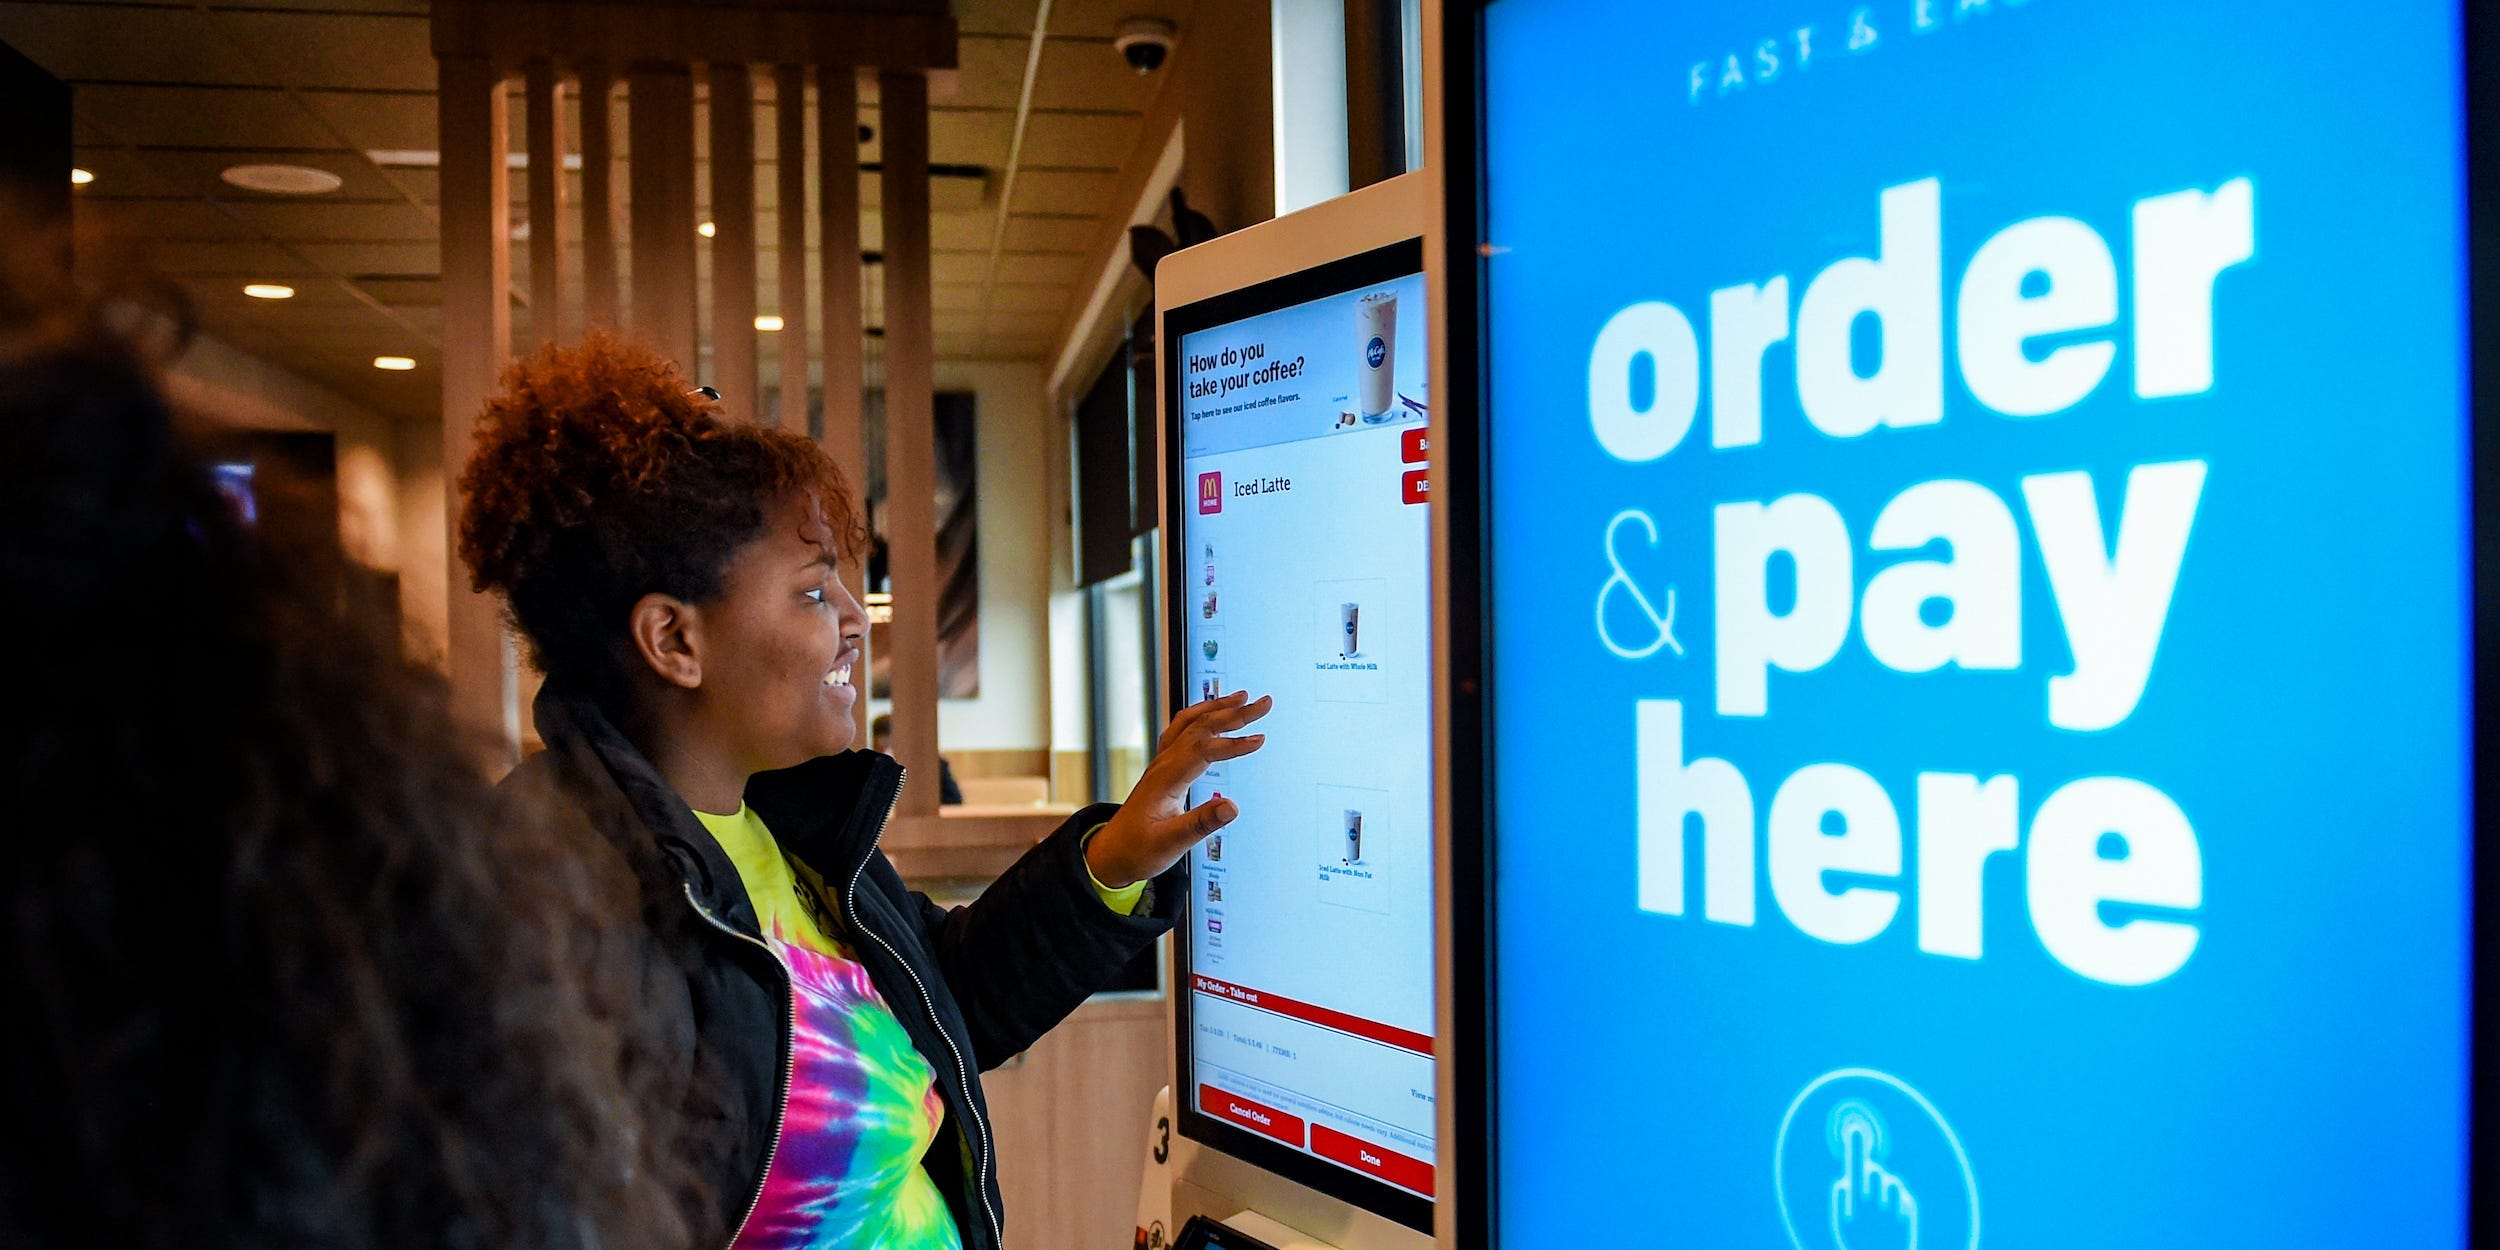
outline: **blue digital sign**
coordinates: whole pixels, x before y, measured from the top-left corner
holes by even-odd
[[[1633,1210],[1661,1244],[1818,1250],[2278,1246],[2458,1247],[2465,1239],[2472,825],[2466,264],[2459,14],[2454,5],[2150,0],[1786,0],[1714,5],[1493,0],[1482,27],[1489,565],[1496,1230],[1507,1247],[1619,1244]]]

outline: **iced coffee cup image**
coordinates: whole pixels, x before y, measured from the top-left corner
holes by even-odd
[[[1340,605],[1341,635],[1340,658],[1352,659],[1360,654],[1360,620],[1361,604],[1354,602],[1345,602]]]
[[[1357,393],[1357,410],[1365,423],[1382,423],[1393,419],[1396,400],[1394,384],[1397,298],[1393,292],[1374,292],[1358,299],[1356,341],[1362,356]]]
[[[1363,812],[1355,809],[1345,809],[1343,813],[1344,820],[1345,862],[1349,864],[1361,864],[1363,857]]]

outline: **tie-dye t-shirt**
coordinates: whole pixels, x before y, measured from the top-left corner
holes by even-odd
[[[961,1238],[943,1197],[921,1163],[945,1114],[932,1070],[867,974],[833,935],[829,898],[806,869],[792,865],[752,808],[731,815],[695,813],[735,864],[767,939],[787,969],[794,989],[794,1064],[779,1143],[757,1204],[733,1246],[744,1250],[957,1250]]]

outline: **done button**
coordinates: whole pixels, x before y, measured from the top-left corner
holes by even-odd
[[[1434,1194],[1434,1169],[1432,1164],[1351,1136],[1322,1125],[1312,1125],[1310,1129],[1310,1149],[1322,1157],[1428,1197]]]
[[[1258,1102],[1225,1092],[1203,1083],[1200,1087],[1200,1102],[1203,1110],[1218,1119],[1250,1129],[1300,1148],[1305,1144],[1305,1122],[1300,1118]]]

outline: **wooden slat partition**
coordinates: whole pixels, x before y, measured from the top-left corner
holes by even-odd
[[[857,73],[844,68],[828,67],[818,73],[818,196],[823,317],[823,443],[857,488],[866,488],[862,410],[864,399],[864,337],[860,232],[859,106]]]
[[[694,191],[694,102],[691,68],[683,63],[639,62],[629,69],[628,103],[630,215],[633,255],[631,326],[636,336],[678,364],[690,378],[697,371],[697,243]]]
[[[618,306],[618,258],[614,195],[613,97],[614,75],[608,64],[593,61],[578,67],[582,161],[582,199],[584,270],[583,318],[587,326],[621,328]]]
[[[532,339],[537,343],[554,343],[566,337],[562,296],[567,225],[565,210],[564,129],[562,123],[561,76],[551,59],[534,59],[526,69],[526,138]]]
[[[778,339],[780,422],[784,428],[807,434],[809,385],[808,352],[811,320],[808,314],[806,232],[807,195],[805,126],[807,73],[804,66],[784,64],[775,68],[777,187],[777,311],[785,323]]]
[[[711,180],[711,218],[716,230],[710,242],[712,289],[712,362],[708,381],[724,394],[728,411],[761,420],[762,414],[757,335],[757,264],[753,86],[750,68],[743,63],[715,62],[709,68],[709,169]]]
[[[508,122],[503,73],[485,58],[445,58],[438,62],[443,331],[443,442],[450,518],[456,518],[461,504],[456,483],[473,445],[474,422],[494,387],[510,346]],[[517,758],[519,734],[509,654],[498,604],[488,596],[469,592],[470,578],[453,544],[448,544],[449,599],[446,661],[454,716],[488,744],[484,766],[498,774]]]
[[[905,69],[953,69],[957,63],[957,23],[940,3],[915,13],[896,3],[847,10],[787,3],[659,3],[643,0],[624,5],[610,0],[434,0],[430,13],[433,48],[438,57],[495,56],[516,59],[550,52],[619,64],[729,61],[763,63],[795,60],[813,65]]]
[[[856,492],[864,498],[868,480],[863,420],[865,374],[860,233],[859,93],[857,72],[848,67],[830,66],[818,70],[818,192],[822,305],[822,443]],[[863,638],[861,659],[854,667],[853,682],[861,694],[854,703],[858,742],[868,742],[871,654]],[[856,598],[865,594],[864,558],[843,567],[843,581]]]
[[[527,80],[532,342],[565,341],[586,325],[618,329],[672,359],[693,382],[719,385],[734,411],[761,416],[766,367],[778,374],[787,426],[806,427],[812,377],[822,377],[824,444],[857,488],[868,480],[862,423],[866,378],[858,127],[861,74],[883,75],[889,158],[883,180],[888,235],[890,392],[903,474],[894,480],[898,551],[901,752],[928,781],[914,788],[906,809],[934,813],[937,797],[931,319],[929,307],[928,74],[951,72],[957,61],[957,27],[944,0],[895,0],[857,9],[753,0],[431,0],[428,25],[442,85],[445,474],[457,478],[471,447],[470,428],[511,349],[511,227],[504,78],[518,72]],[[520,727],[511,654],[491,601],[454,592],[448,653],[457,709],[509,757]],[[758,63],[776,66],[779,223],[776,309],[758,307],[753,70]],[[713,97],[713,326],[700,325],[694,66],[706,65]],[[824,308],[808,308],[808,71],[818,75],[816,178]],[[565,146],[577,128],[582,157],[579,302],[567,266]],[[754,317],[775,311],[785,325],[771,366],[762,361]],[[562,83],[569,70],[580,82],[579,122],[564,116]],[[624,135],[614,115],[619,77],[628,86]],[[847,571],[855,592],[866,591],[856,561]],[[466,586],[467,572],[453,560],[451,585]],[[821,373],[807,358],[821,346]]]
[[[883,152],[881,190],[884,233],[884,440],[887,472],[888,564],[896,591],[888,637],[890,685],[895,708],[893,754],[921,780],[904,788],[900,810],[907,815],[934,815],[939,807],[937,722],[937,582],[935,552],[934,364],[930,256],[928,82],[920,72],[885,72],[879,78]]]

